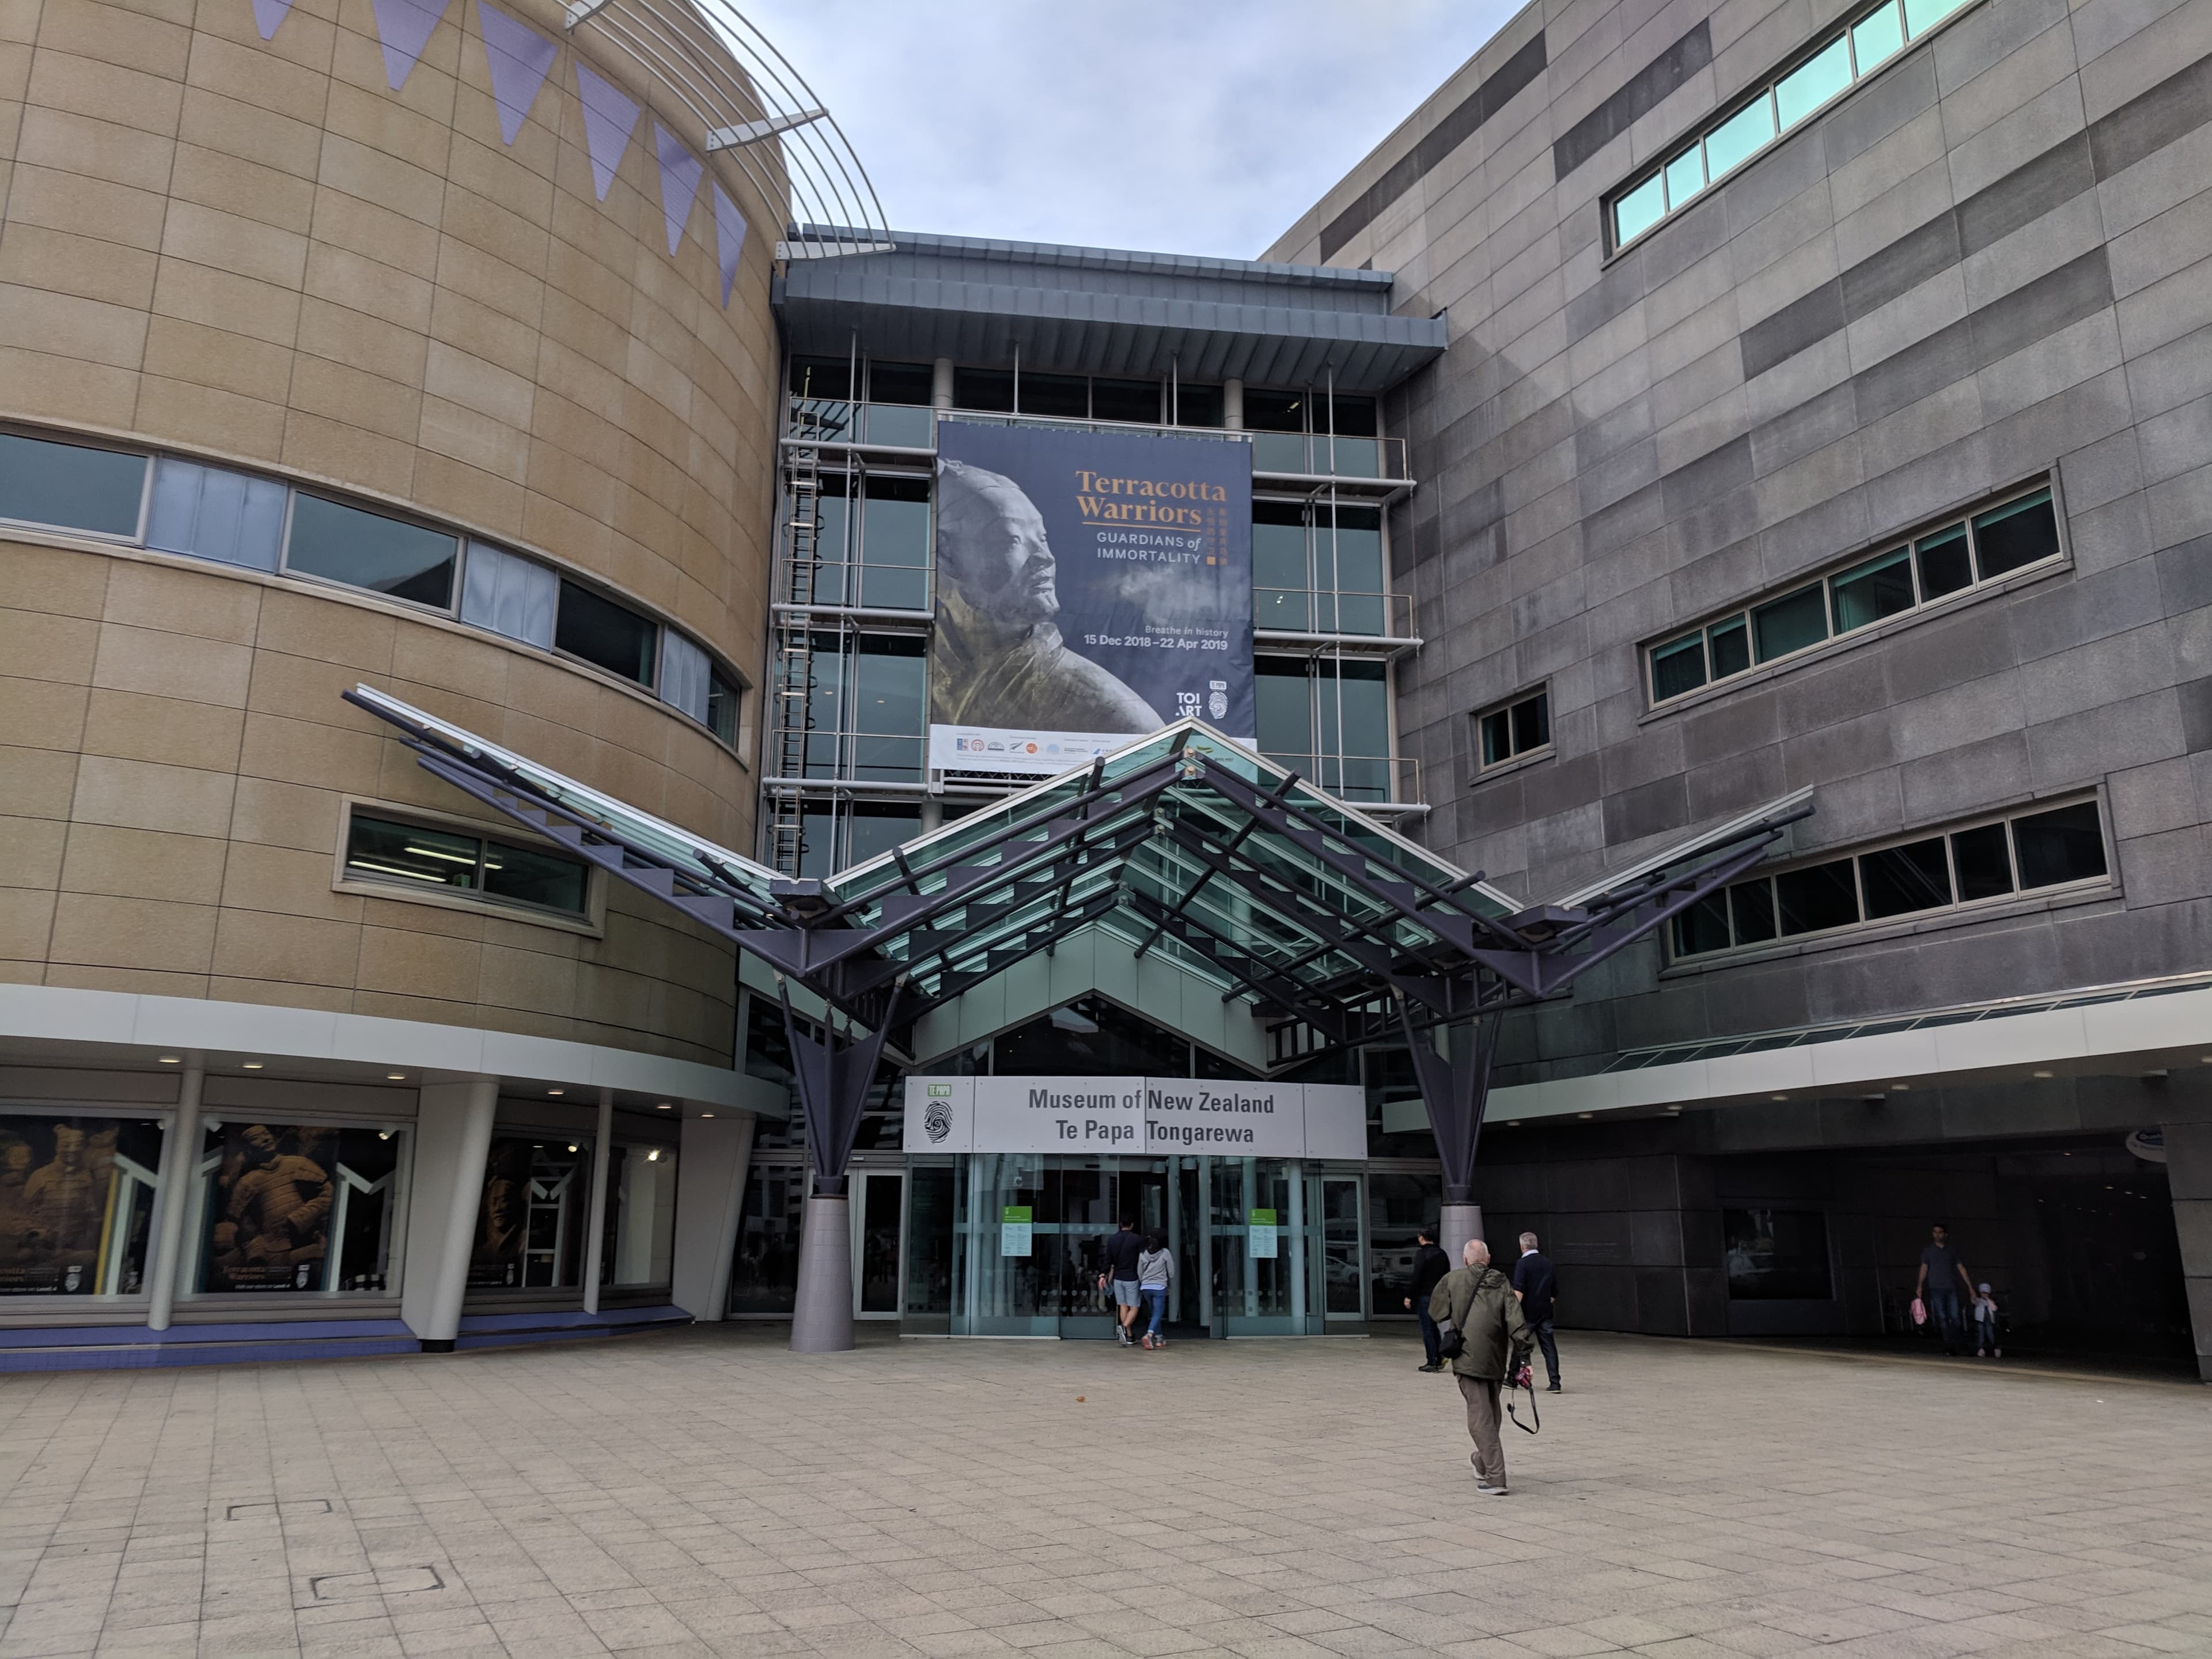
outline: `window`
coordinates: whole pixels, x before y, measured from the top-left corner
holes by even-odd
[[[1173,425],[1193,428],[1221,428],[1224,421],[1223,389],[1217,386],[1194,385],[1177,382],[1170,387],[1170,416]]]
[[[458,832],[394,821],[357,811],[350,816],[343,872],[346,878],[384,883],[420,892],[476,895],[495,902],[580,918],[587,915],[588,868],[585,864],[549,851]]]
[[[1351,802],[1395,800],[1389,720],[1387,666],[1382,663],[1323,658],[1314,659],[1261,656],[1255,659],[1255,720],[1260,750],[1271,762],[1295,770],[1317,787]]]
[[[1611,231],[1614,246],[1623,247],[1796,126],[1893,58],[1909,40],[1917,40],[1966,3],[1966,0],[1888,0],[1825,39],[1749,98],[1674,152],[1658,168],[1641,174],[1611,197]]]
[[[480,542],[470,543],[465,569],[461,615],[464,621],[547,650],[553,647],[561,583],[557,574],[547,567]]]
[[[112,537],[131,538],[138,534],[148,462],[143,455],[0,433],[0,519]]]
[[[460,544],[454,535],[305,492],[295,491],[285,567],[291,573],[309,574],[442,611],[452,610]]]
[[[2061,552],[2052,491],[2045,484],[1886,549],[1818,580],[1647,648],[1650,701],[1655,707],[1722,680],[2058,557]]]
[[[565,1287],[581,1284],[592,1156],[589,1140],[554,1133],[532,1133],[504,1127],[490,1144],[465,1285],[471,1290]]]
[[[803,878],[825,878],[851,866],[860,864],[921,835],[920,808],[912,803],[819,800],[808,801],[802,809],[800,860],[797,873]]]
[[[392,1246],[399,1209],[395,1201],[408,1131],[398,1126],[343,1126],[240,1119],[204,1124],[201,1245],[196,1287],[203,1294],[392,1296],[399,1286]]]
[[[1551,742],[1547,691],[1540,691],[1479,716],[1480,768],[1486,770],[1547,749]]]
[[[677,1148],[670,1145],[615,1145],[609,1148],[608,1191],[600,1271],[601,1282],[618,1289],[664,1285],[671,1283],[677,1182]]]
[[[554,642],[556,649],[650,689],[655,683],[658,629],[653,623],[616,602],[564,578],[561,580]]]
[[[289,489],[279,482],[163,456],[157,460],[146,534],[149,548],[274,572],[278,568]]]
[[[1387,631],[1381,512],[1374,508],[1263,501],[1254,502],[1253,542],[1255,626],[1292,631],[1382,636]]]
[[[1834,1292],[1825,1215],[1820,1212],[1757,1208],[1723,1210],[1729,1295],[1731,1300],[1830,1300]]]
[[[918,637],[884,635],[839,635],[827,632],[813,635],[806,712],[804,777],[868,781],[921,782],[923,777],[925,641]]]
[[[1160,424],[1163,386],[1157,381],[1095,379],[1091,383],[1091,417],[1102,421],[1156,425]]]
[[[143,1293],[154,1198],[159,1188],[165,1130],[151,1119],[9,1112],[0,1121],[0,1298],[59,1295],[117,1297]]]
[[[929,605],[930,481],[921,477],[854,471],[821,477],[816,503],[815,565],[811,596],[814,604],[923,611]]]
[[[2103,881],[2108,874],[2100,811],[2094,799],[2038,809],[1736,882],[1674,918],[1672,931],[1673,954],[1679,958],[1969,905],[2069,885]]]

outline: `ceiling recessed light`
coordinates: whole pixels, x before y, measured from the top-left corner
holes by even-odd
[[[665,1110],[672,1109],[671,1103],[665,1102],[658,1103],[658,1109]]]
[[[1906,1083],[1900,1082],[1890,1085],[1891,1092],[1903,1092],[1909,1091],[1911,1085]]]
[[[658,1161],[660,1157],[660,1149],[655,1148],[647,1152],[647,1161]]]
[[[1594,1117],[1594,1114],[1589,1112],[1581,1112],[1577,1115],[1578,1120],[1588,1121]]]
[[[547,1091],[550,1097],[560,1097],[565,1095],[565,1091],[562,1089],[551,1089]]]
[[[1770,1099],[1774,1102],[1786,1102],[1789,1097],[1786,1093],[1777,1093],[1770,1095]]]
[[[1503,1127],[1521,1127],[1521,1121],[1517,1120],[1506,1121]]]
[[[715,1115],[708,1111],[708,1113],[701,1113],[702,1119],[712,1119]]]
[[[2142,1073],[2142,1080],[2165,1079],[2168,1075],[2168,1070],[2162,1068],[2147,1070]]]
[[[2033,1077],[2037,1079],[2050,1079],[2055,1075],[2052,1072],[2046,1070],[2037,1070],[2033,1073]]]
[[[405,1081],[405,1073],[398,1072],[386,1073],[387,1080],[397,1081]]]
[[[256,1070],[263,1069],[265,1062],[253,1061],[243,1062],[243,1069]]]
[[[569,1153],[576,1153],[580,1149],[577,1144],[572,1143],[568,1146],[567,1149]]]
[[[181,1057],[175,1055],[163,1055],[159,1057],[159,1063],[168,1065],[174,1065],[181,1063]],[[2208,1059],[2207,1063],[2212,1063],[2212,1059]]]

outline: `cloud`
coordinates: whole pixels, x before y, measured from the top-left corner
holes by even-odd
[[[868,169],[891,226],[902,229],[1243,258],[1257,257],[1518,9],[1503,0],[990,0],[928,6],[908,0],[749,0],[745,10],[830,107]]]

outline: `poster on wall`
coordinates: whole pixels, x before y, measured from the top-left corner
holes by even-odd
[[[337,1188],[334,1179],[339,1131],[321,1126],[225,1123],[210,1132],[215,1161],[209,1212],[210,1224],[202,1287],[205,1291],[240,1292],[319,1290],[322,1286]]]
[[[491,1141],[466,1283],[470,1289],[564,1287],[580,1282],[585,1231],[583,1218],[590,1155],[580,1144],[501,1136]]]
[[[933,770],[1055,775],[1184,717],[1197,716],[1237,741],[1256,744],[1252,636],[1249,447],[1223,440],[995,425],[946,419],[939,425],[936,544],[937,634],[928,684],[929,763]]]
[[[141,1289],[148,1227],[161,1157],[161,1128],[152,1123],[107,1118],[0,1115],[0,1295],[130,1293]]]

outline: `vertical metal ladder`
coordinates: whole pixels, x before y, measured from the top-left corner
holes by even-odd
[[[768,830],[768,863],[781,875],[798,875],[803,830],[803,799],[795,781],[805,776],[813,677],[812,618],[806,609],[814,604],[818,562],[820,481],[818,449],[807,444],[786,450],[786,513],[777,598],[785,608],[775,610],[775,721],[772,762],[771,811]]]

